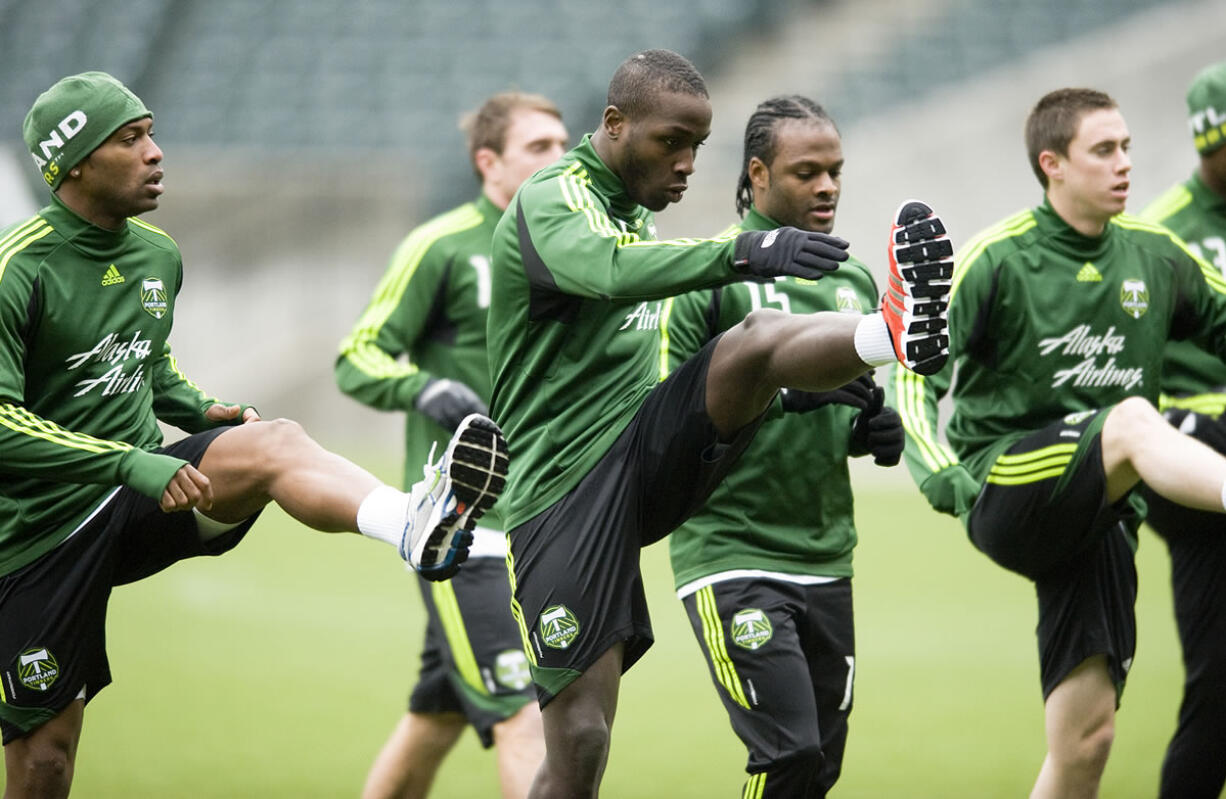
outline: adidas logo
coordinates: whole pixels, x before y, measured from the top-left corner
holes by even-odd
[[[125,283],[125,278],[119,272],[113,263],[107,269],[102,278],[101,283],[102,286],[110,286]]]
[[[1085,264],[1076,275],[1076,280],[1080,282],[1101,282],[1103,278],[1100,272],[1090,262],[1086,262]]]

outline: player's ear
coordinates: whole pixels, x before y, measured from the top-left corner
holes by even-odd
[[[497,165],[500,159],[499,155],[490,148],[486,147],[482,147],[477,149],[473,155],[473,161],[476,169],[482,176],[483,180],[489,178],[491,172]]]
[[[619,137],[626,123],[626,117],[616,106],[610,105],[605,108],[602,118],[602,126],[608,138],[615,140]]]
[[[1054,180],[1062,180],[1064,169],[1064,159],[1053,151],[1047,150],[1043,150],[1039,155],[1038,160],[1038,164],[1048,179],[1049,185]]]
[[[770,173],[769,168],[761,159],[756,156],[752,156],[747,167],[747,174],[754,192],[764,191],[770,187]]]

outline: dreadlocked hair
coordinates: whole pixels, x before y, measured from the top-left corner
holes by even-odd
[[[822,106],[808,98],[798,95],[775,96],[761,103],[749,118],[744,135],[743,164],[736,192],[736,212],[742,217],[752,204],[752,187],[748,172],[751,159],[755,157],[769,165],[775,157],[777,145],[777,129],[780,122],[789,119],[809,119],[825,122],[834,127],[834,122]]]

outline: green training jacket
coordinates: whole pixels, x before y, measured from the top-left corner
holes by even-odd
[[[1185,241],[1193,252],[1207,262],[1219,273],[1226,273],[1226,199],[1213,192],[1201,179],[1197,173],[1189,179],[1171,188],[1142,211],[1141,217],[1168,228]],[[1167,345],[1162,384],[1162,405],[1182,407],[1212,416],[1220,416],[1226,403],[1226,366],[1221,359],[1189,342],[1172,342]]]
[[[969,241],[956,256],[950,304],[950,359],[943,371],[927,378],[896,367],[888,384],[891,401],[901,414],[907,434],[905,457],[916,483],[961,460],[976,479],[1019,482],[1026,475],[988,475],[997,457],[1022,437],[1072,414],[1104,408],[1136,395],[1157,403],[1166,341],[1192,338],[1226,355],[1226,281],[1196,257],[1180,239],[1164,228],[1123,214],[1111,219],[1100,237],[1085,237],[1066,224],[1045,200],[1041,206],[1015,214]],[[953,412],[946,432],[952,452],[937,440],[937,402],[949,389],[955,366],[958,378],[953,387]],[[1056,447],[1050,455],[1067,460],[1069,455]]]
[[[860,410],[844,405],[831,405],[807,413],[783,414],[768,420],[704,507],[671,534],[669,547],[676,588],[725,572],[748,569],[787,574],[830,577],[852,576],[852,552],[857,542],[848,464],[851,426]],[[872,312],[878,294],[870,270],[854,256],[818,281],[783,276],[770,283],[743,282],[678,297],[668,317],[669,363],[674,369],[716,334],[737,325],[751,311],[768,307],[799,314],[823,311]],[[730,231],[775,229],[779,224],[751,208],[741,224]]]
[[[404,479],[405,489],[418,480],[432,445],[438,444],[437,457],[444,450],[452,435],[428,417],[414,410],[415,399],[430,378],[449,378],[468,385],[488,404],[490,397],[490,380],[486,349],[487,316],[490,303],[490,243],[501,212],[484,194],[477,199],[442,214],[413,230],[398,246],[365,311],[341,345],[334,372],[340,390],[364,404],[385,411],[406,411]],[[481,526],[500,530],[498,505],[482,517]]]
[[[192,433],[220,426],[206,419],[203,411],[216,402],[183,374],[168,347],[176,297],[182,282],[181,254],[175,242],[160,229],[131,217],[119,231],[105,231],[80,218],[52,195],[52,203],[33,217],[0,232],[0,575],[15,571],[61,543],[121,484],[156,500],[184,461],[149,452],[163,443],[157,419]]]
[[[511,454],[510,476],[502,507],[506,528],[513,529],[556,502],[582,479],[622,432],[658,380],[662,354],[661,315],[667,298],[690,290],[724,284],[741,277],[733,270],[733,235],[707,239],[657,240],[652,214],[629,198],[621,181],[598,157],[588,135],[559,161],[537,173],[520,188],[497,227],[493,241],[492,288],[488,333],[490,367],[493,384],[491,410],[506,434]]]

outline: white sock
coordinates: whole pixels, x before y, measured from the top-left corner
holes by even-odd
[[[193,508],[199,537],[202,542],[207,542],[229,531],[242,524],[244,520],[232,523],[224,523],[207,517],[197,508]]]
[[[856,328],[854,335],[854,347],[859,358],[870,366],[880,366],[893,363],[897,360],[890,333],[881,313],[873,313],[862,318]]]
[[[1224,510],[1226,510],[1226,481],[1224,481],[1221,491],[1221,502]]]
[[[366,536],[389,543],[394,547],[399,548],[404,529],[408,496],[403,492],[387,485],[380,485],[374,489],[362,500],[357,513],[357,524],[359,532]]]

